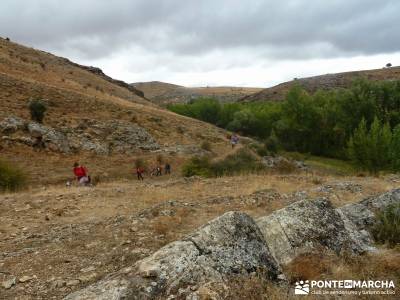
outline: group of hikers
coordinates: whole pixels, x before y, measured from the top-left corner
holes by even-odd
[[[73,166],[73,172],[76,180],[79,185],[81,185],[86,186],[91,185],[91,178],[86,167],[82,165],[77,162],[75,162]],[[163,171],[161,165],[158,165],[152,169],[150,173],[150,177],[157,176],[161,176],[163,175]],[[137,176],[138,181],[139,180],[144,180],[143,176],[146,172],[145,168],[142,166],[137,166],[135,171]],[[171,174],[171,165],[167,162],[164,166],[164,175],[168,175]],[[68,181],[67,186],[71,185]]]
[[[162,176],[162,174],[163,174],[161,165],[158,165],[152,169],[150,173],[150,175],[151,177],[156,176]],[[141,166],[137,166],[136,169],[137,180],[144,180],[143,174],[146,172],[145,168]],[[168,163],[166,163],[164,167],[164,175],[172,174],[171,173],[171,165]]]
[[[87,168],[75,161],[73,168],[73,172],[75,176],[76,181],[81,185],[91,185],[91,177],[89,176]],[[160,163],[157,163],[157,166],[151,169],[149,173],[150,177],[156,176],[157,177],[163,175],[163,169]],[[146,173],[146,169],[141,165],[136,165],[135,170],[136,175],[138,180],[140,181],[144,180],[144,174]],[[233,149],[239,142],[239,137],[235,134],[230,135],[232,136],[228,136],[228,138]],[[167,162],[164,166],[164,175],[167,175],[171,174],[171,165]],[[67,183],[68,186],[71,183]]]

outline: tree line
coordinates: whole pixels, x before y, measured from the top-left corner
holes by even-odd
[[[168,106],[170,110],[179,114],[202,120],[231,131],[256,138],[270,144],[271,140],[277,140],[282,149],[315,155],[351,160],[361,168],[373,172],[389,169],[400,170],[400,113],[400,81],[390,81],[372,82],[362,79],[353,82],[349,89],[320,90],[311,95],[298,85],[291,88],[287,94],[285,100],[280,102],[271,101],[252,103],[219,103],[216,99],[208,98],[198,99],[186,104],[176,104]]]

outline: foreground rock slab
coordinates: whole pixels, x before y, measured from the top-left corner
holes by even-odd
[[[256,222],[246,214],[239,212],[229,212],[213,220],[182,240],[168,244],[150,256],[110,276],[95,284],[67,296],[66,300],[99,299],[199,299],[200,290],[206,290],[211,299],[225,299],[219,293],[221,289],[210,289],[211,286],[223,286],[232,276],[256,274],[272,281],[285,278],[279,267],[288,263],[301,254],[323,249],[332,250],[339,254],[346,252],[357,254],[374,250],[373,239],[369,231],[376,221],[376,212],[383,210],[389,205],[400,202],[400,188],[386,193],[335,209],[329,200],[323,198],[312,200],[302,200],[294,203],[267,216],[259,218]]]
[[[335,210],[327,199],[322,198],[314,200],[305,200],[294,203],[267,216],[258,219],[257,223],[263,233],[270,250],[273,255],[280,264],[287,264],[297,256],[303,253],[309,252],[320,247],[328,248],[338,253],[349,250],[353,252],[362,252],[365,250],[354,241],[348,231],[340,214]]]
[[[192,297],[198,288],[210,282],[221,282],[236,274],[247,274],[260,271],[271,280],[277,280],[281,272],[277,263],[271,254],[260,230],[252,218],[242,212],[229,212],[211,221],[194,233],[181,240],[169,244],[159,250],[152,255],[140,261],[135,265],[82,290],[69,295],[64,299],[152,299],[165,296]]]

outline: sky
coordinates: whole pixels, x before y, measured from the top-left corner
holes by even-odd
[[[71,59],[78,63],[100,67],[106,74],[126,82],[153,81],[158,80],[188,86],[244,86],[267,87],[296,78],[354,70],[381,68],[390,62],[393,66],[400,65],[400,0],[247,0],[67,0],[2,0],[0,12],[0,36],[9,38],[13,41]]]

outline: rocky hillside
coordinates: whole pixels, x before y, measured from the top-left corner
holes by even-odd
[[[136,88],[144,92],[145,97],[154,103],[162,106],[167,104],[176,103],[186,103],[200,97],[210,97],[215,98],[222,102],[235,102],[239,99],[253,94],[260,91],[262,88],[232,87],[195,87],[191,88],[157,81],[134,83],[132,85]]]
[[[201,142],[205,140],[212,142],[217,153],[228,146],[222,131],[210,125],[174,114],[158,107],[142,97],[142,92],[121,81],[115,80],[107,76],[98,68],[81,66],[66,59],[41,51],[19,45],[0,38],[0,137],[0,147],[3,157],[21,166],[29,174],[32,181],[50,182],[60,180],[70,173],[71,163],[75,160],[82,160],[95,172],[106,176],[113,176],[122,171],[122,175],[132,169],[132,161],[139,156],[151,157],[161,153],[175,161],[179,161],[190,155],[203,151],[200,147]],[[43,124],[31,121],[28,106],[30,99],[39,99],[48,107]],[[39,140],[43,141],[42,147],[36,147]],[[42,176],[43,169],[47,169],[47,176]]]
[[[354,80],[360,78],[364,78],[372,81],[393,80],[400,80],[400,67],[391,67],[389,68],[370,70],[348,72],[333,74],[329,74],[305,78],[296,79],[286,82],[280,84],[246,96],[245,96],[239,100],[244,102],[267,101],[279,101],[284,99],[287,93],[293,85],[298,84],[305,88],[309,93],[313,93],[319,89],[327,90],[337,88],[344,88],[349,87]]]

